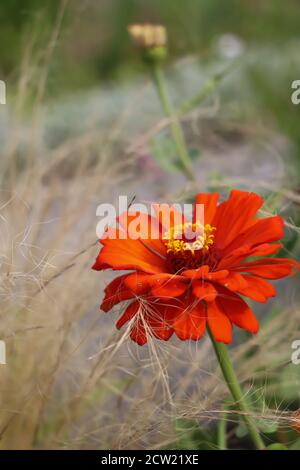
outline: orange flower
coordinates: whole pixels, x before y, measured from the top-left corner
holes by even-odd
[[[294,429],[300,434],[300,409],[299,409],[294,413],[293,418],[291,421],[291,423]]]
[[[219,193],[197,194],[196,204],[204,204],[205,226],[196,219],[189,223],[173,206],[155,205],[156,217],[144,214],[123,214],[117,219],[121,228],[108,230],[106,236],[100,241],[103,245],[93,267],[96,271],[106,269],[131,271],[116,278],[106,287],[101,309],[106,312],[119,302],[132,300],[115,326],[120,329],[127,322],[132,321],[130,337],[140,345],[146,344],[149,335],[166,341],[175,333],[180,340],[197,340],[202,337],[208,324],[216,341],[230,343],[232,339],[232,324],[256,334],[260,327],[255,315],[241,296],[264,303],[276,295],[275,287],[266,280],[275,280],[289,275],[300,268],[299,263],[288,258],[266,257],[275,254],[283,245],[275,243],[283,237],[283,219],[279,216],[260,219],[256,215],[264,200],[255,193],[233,190],[227,201],[218,204]],[[151,238],[149,230],[138,238],[111,239],[109,234],[127,232],[126,221],[134,221],[136,217],[145,218],[145,222],[151,221],[151,227],[157,225],[158,239]],[[171,210],[171,220],[168,226],[164,226],[164,211]],[[194,238],[185,236],[189,229],[193,230]],[[176,234],[184,229],[184,236],[181,240]]]

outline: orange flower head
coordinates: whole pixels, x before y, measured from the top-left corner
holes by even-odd
[[[207,324],[216,341],[227,343],[232,341],[232,324],[256,334],[260,326],[255,316],[243,297],[264,303],[276,295],[275,287],[268,281],[279,279],[299,271],[300,266],[298,262],[288,258],[273,257],[283,246],[276,242],[283,237],[283,219],[279,216],[258,219],[257,214],[264,200],[255,193],[233,190],[227,200],[218,205],[219,193],[197,194],[193,220],[189,221],[173,206],[155,204],[155,215],[127,212],[118,217],[119,229],[109,229],[100,241],[102,247],[94,265],[94,270],[112,269],[128,272],[117,277],[106,287],[101,309],[106,313],[120,302],[130,301],[117,323],[117,329],[130,322],[130,337],[141,346],[151,337],[167,341],[174,333],[180,340],[199,340],[204,334]],[[138,237],[131,237],[131,222],[136,225],[138,219],[142,229]],[[204,205],[204,223],[198,219],[197,205]]]

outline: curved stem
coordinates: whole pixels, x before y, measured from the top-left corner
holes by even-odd
[[[216,342],[208,326],[208,331],[222,371],[225,380],[234,400],[239,407],[242,412],[242,417],[248,429],[251,438],[254,444],[257,449],[261,450],[265,448],[265,446],[255,422],[251,415],[251,413],[241,388],[239,384],[231,362],[227,347],[224,343]]]
[[[172,104],[169,95],[167,91],[165,82],[160,63],[153,63],[152,66],[153,77],[162,106],[165,114],[170,120],[170,127],[173,139],[180,159],[185,172],[187,176],[191,181],[195,181],[195,178],[192,165],[186,146],[182,129],[178,120],[174,112]]]

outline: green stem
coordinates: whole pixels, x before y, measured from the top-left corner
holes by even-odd
[[[161,103],[163,109],[165,114],[170,120],[170,127],[173,139],[176,146],[177,151],[185,172],[187,176],[191,181],[195,181],[195,176],[193,170],[192,164],[187,150],[182,129],[179,122],[177,117],[174,112],[173,107],[169,95],[167,91],[166,85],[160,63],[152,63],[152,68],[154,80]]]
[[[227,440],[226,436],[227,428],[227,421],[226,416],[227,418],[227,413],[223,412],[218,423],[217,437],[218,447],[219,450],[227,450]],[[227,406],[225,403],[224,410],[225,411],[227,410]]]
[[[265,447],[264,443],[261,437],[254,420],[251,416],[251,412],[249,409],[241,388],[239,384],[231,362],[228,350],[225,344],[218,342],[216,342],[209,328],[208,327],[209,334],[221,368],[225,380],[234,400],[239,407],[242,412],[242,417],[248,429],[251,438],[256,448],[260,450],[264,449]]]

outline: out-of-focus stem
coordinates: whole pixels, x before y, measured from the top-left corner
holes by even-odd
[[[222,413],[218,423],[217,437],[218,443],[218,449],[221,450],[227,450],[227,439],[226,437],[227,427],[226,412]],[[227,409],[227,404],[225,404],[224,409],[225,412]]]
[[[167,90],[165,81],[162,69],[160,63],[154,61],[151,65],[153,73],[154,82],[160,99],[161,104],[165,114],[170,120],[170,127],[173,139],[180,159],[184,170],[187,176],[191,181],[195,181],[195,177],[192,165],[186,146],[182,129],[177,117],[174,112],[172,104]]]
[[[249,409],[241,388],[239,384],[229,356],[228,350],[225,344],[215,341],[215,340],[208,326],[208,331],[215,351],[218,359],[219,364],[223,374],[225,380],[235,402],[239,407],[242,413],[242,417],[248,429],[249,434],[254,444],[257,449],[262,450],[266,448],[257,428],[256,424],[254,420],[251,416],[251,412]]]

